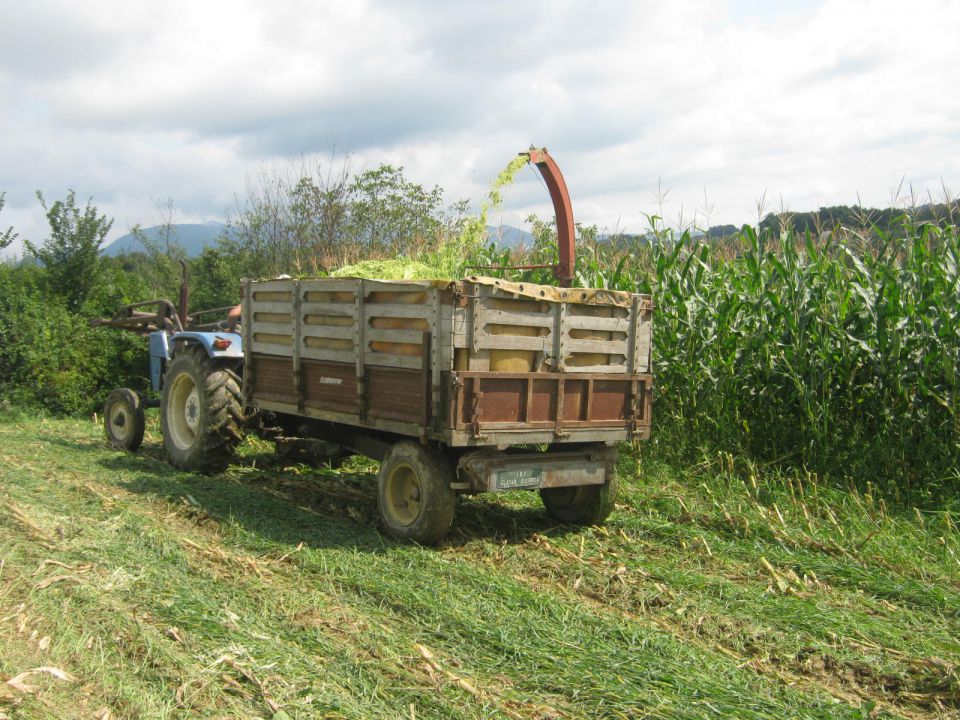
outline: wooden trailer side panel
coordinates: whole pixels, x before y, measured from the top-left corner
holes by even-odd
[[[612,442],[649,437],[652,390],[651,359],[652,305],[648,296],[605,292],[558,289],[471,281],[449,284],[426,281],[394,282],[355,279],[285,280],[245,283],[243,317],[245,352],[244,392],[248,403],[255,407],[443,442],[456,447],[566,442]]]
[[[451,326],[452,322],[452,295],[440,283],[396,283],[355,279],[281,280],[245,283],[243,312],[246,355],[244,386],[248,404],[266,409],[424,437],[430,435],[432,421],[441,411],[441,371],[452,366]]]

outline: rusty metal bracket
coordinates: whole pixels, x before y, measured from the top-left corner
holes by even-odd
[[[486,436],[482,433],[480,417],[482,413],[481,404],[483,393],[479,388],[480,382],[479,378],[474,378],[473,385],[472,400],[470,414],[472,431],[474,438],[484,440]]]

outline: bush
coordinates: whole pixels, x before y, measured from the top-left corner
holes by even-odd
[[[144,340],[121,332],[90,328],[86,317],[69,311],[63,304],[43,293],[43,268],[0,263],[0,398],[14,404],[41,407],[56,413],[77,414],[95,411],[111,388],[124,384],[141,390],[147,388],[148,356]],[[105,305],[113,298],[101,298]],[[102,287],[113,287],[108,280]]]

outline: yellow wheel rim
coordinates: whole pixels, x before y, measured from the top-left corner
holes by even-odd
[[[409,464],[397,464],[390,472],[386,479],[384,493],[385,509],[392,520],[399,525],[410,526],[417,518],[421,512],[422,491],[421,482],[416,470]]]
[[[189,450],[194,443],[198,432],[200,409],[199,392],[192,378],[186,373],[182,373],[175,378],[169,392],[167,425],[170,437],[174,444],[181,450]]]

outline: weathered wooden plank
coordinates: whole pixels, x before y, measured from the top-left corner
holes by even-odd
[[[584,329],[600,331],[617,332],[628,333],[630,326],[630,322],[628,318],[617,318],[595,317],[568,314],[567,319],[567,327],[571,329]]]
[[[423,292],[429,293],[434,287],[433,282],[427,280],[415,281],[390,281],[371,279],[365,280],[365,291],[368,301],[369,294],[375,292],[379,293],[392,292],[400,293]]]
[[[251,344],[251,352],[286,357],[292,357],[293,349],[293,344],[284,344],[268,342],[261,340],[257,340],[255,335]]]
[[[580,352],[601,353],[627,355],[628,345],[625,340],[605,340],[583,339],[572,339],[568,338],[565,342],[566,353]]]
[[[358,286],[359,280],[355,278],[339,278],[331,279],[325,278],[323,279],[313,279],[301,281],[301,291],[306,302],[308,293],[323,292],[354,292]]]
[[[504,310],[487,308],[481,305],[477,310],[479,317],[478,323],[482,326],[489,324],[509,325],[531,327],[552,328],[554,323],[553,314],[521,310]]]
[[[431,319],[433,314],[432,306],[424,303],[412,304],[373,303],[367,302],[364,309],[366,319],[381,317],[384,318],[408,318]]]
[[[356,353],[352,350],[343,350],[327,348],[313,348],[305,346],[300,349],[301,358],[305,359],[322,360],[350,363],[352,366],[356,357]]]
[[[293,320],[293,345],[292,352],[293,380],[296,391],[298,410],[303,410],[305,391],[301,363],[301,349],[302,344],[299,340],[301,336],[301,314],[299,309],[301,300],[300,285],[299,281],[294,281],[293,286],[292,310]]]
[[[423,340],[423,336],[426,331],[398,329],[367,328],[365,332],[366,341],[391,342],[409,344],[420,344]]]
[[[548,351],[553,343],[551,337],[538,337],[507,335],[490,335],[483,332],[478,332],[476,340],[476,348],[481,349],[518,350],[530,350],[544,352]]]
[[[303,324],[300,329],[300,337],[312,337],[338,339],[353,339],[355,334],[355,328],[352,326],[347,326],[321,325]]]
[[[373,351],[368,349],[364,356],[364,362],[369,365],[415,369],[422,369],[423,358],[416,356],[399,355],[394,353]]]
[[[574,367],[567,365],[566,374],[574,378],[577,374],[586,373],[621,374],[628,372],[628,367],[626,363],[618,363],[607,365],[579,366]]]
[[[252,311],[254,315],[258,313],[286,313],[288,314],[292,312],[292,300],[288,301],[270,301],[254,300],[252,304]]]
[[[355,309],[352,299],[350,302],[339,303],[321,302],[313,302],[303,301],[301,304],[301,312],[305,315],[324,315],[354,317]]]
[[[255,301],[257,293],[266,292],[292,292],[293,286],[293,280],[289,278],[283,279],[261,280],[251,282]]]
[[[652,330],[653,332],[652,319],[652,311],[648,310],[642,310],[640,314],[636,332],[637,338],[635,372],[650,372],[651,366]]]
[[[292,320],[285,323],[266,322],[254,320],[252,324],[253,333],[265,334],[288,335],[293,337],[295,333],[295,324]]]

